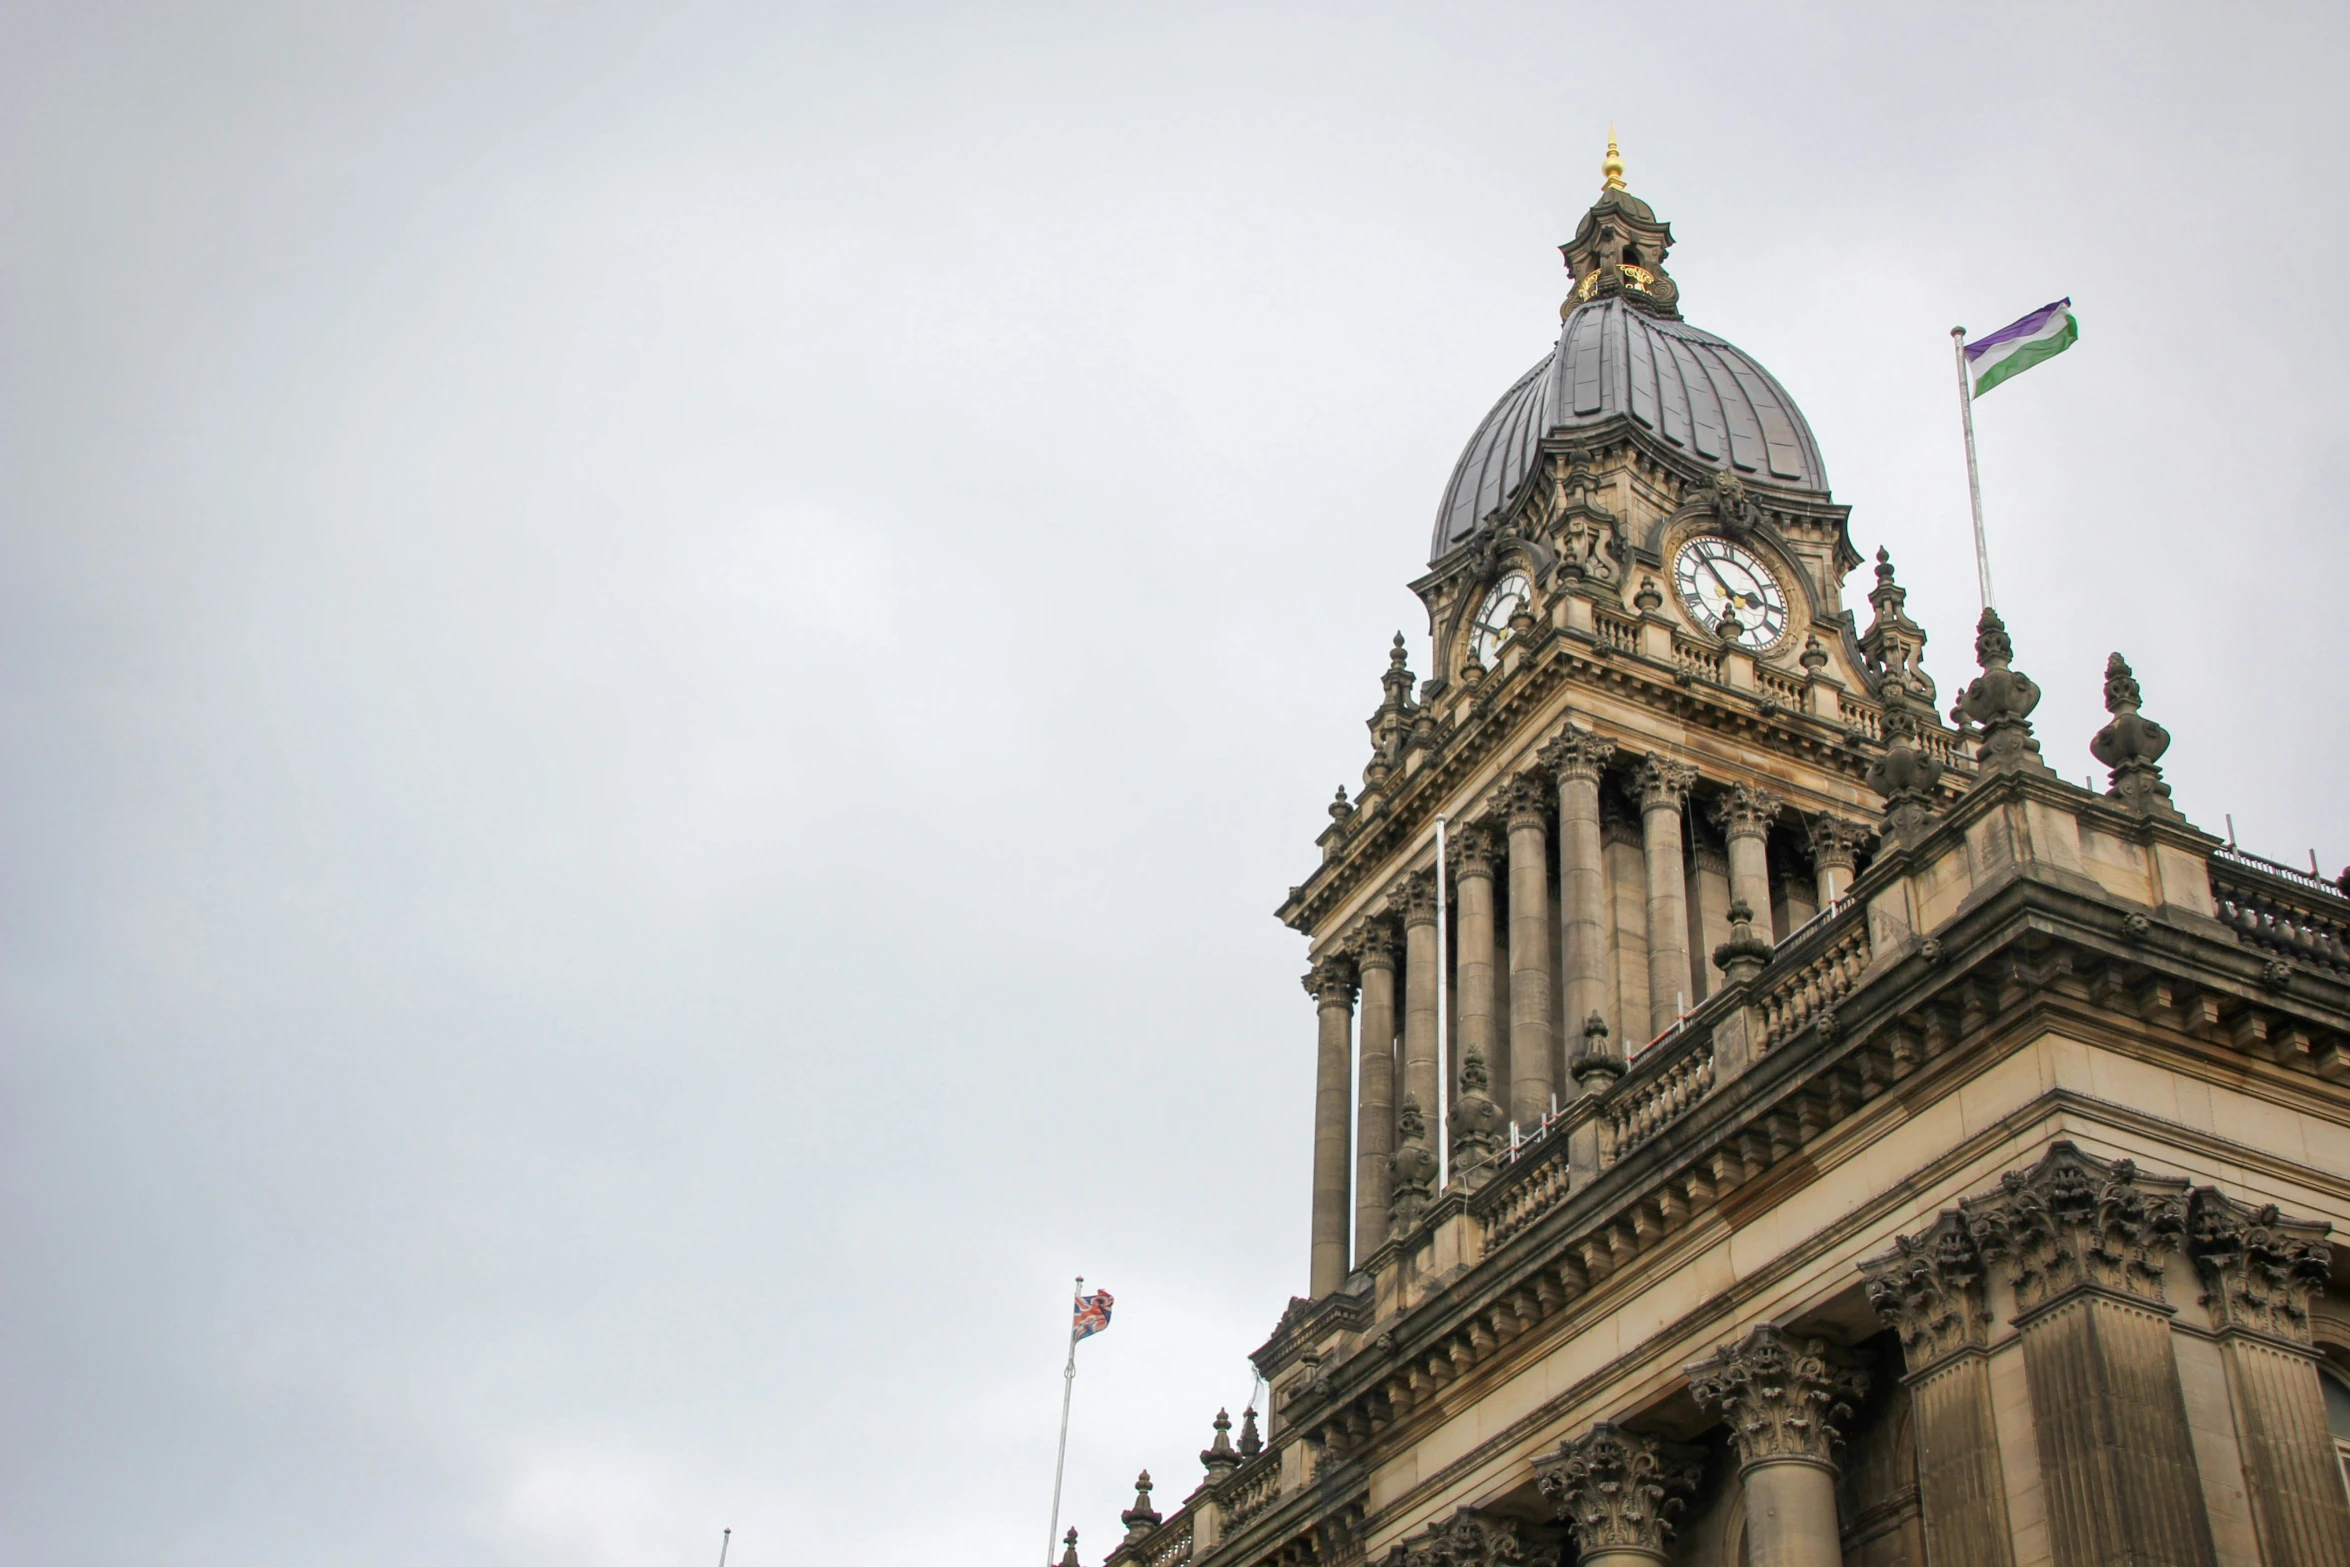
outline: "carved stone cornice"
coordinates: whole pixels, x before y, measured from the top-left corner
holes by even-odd
[[[1376,969],[1392,973],[1397,968],[1399,957],[1399,933],[1389,917],[1378,917],[1367,922],[1356,939],[1352,949],[1359,970],[1366,972]]]
[[[1782,808],[1782,801],[1770,792],[1740,781],[1716,800],[1711,817],[1727,839],[1733,840],[1745,837],[1764,838]]]
[[[1455,882],[1478,877],[1490,879],[1496,875],[1498,857],[1490,833],[1480,826],[1463,826],[1452,837],[1449,845],[1452,875]]]
[[[1537,760],[1563,784],[1571,780],[1596,782],[1602,775],[1616,749],[1614,741],[1570,724],[1537,751]]]
[[[1450,1519],[1402,1541],[1382,1560],[1381,1567],[1555,1567],[1560,1557],[1555,1543],[1525,1540],[1518,1520],[1464,1508]]]
[[[1421,925],[1434,926],[1439,918],[1434,873],[1426,870],[1409,873],[1400,891],[1403,923],[1408,927]]]
[[[1792,1339],[1781,1329],[1765,1322],[1752,1329],[1743,1340],[1722,1346],[1713,1357],[1685,1368],[1697,1403],[1723,1412],[1743,1468],[1780,1460],[1832,1465],[1837,1436],[1832,1423],[1850,1414],[1850,1403],[1867,1391],[1866,1372],[1831,1362],[1825,1341]]]
[[[2283,1218],[2275,1204],[2249,1208],[2210,1188],[2198,1188],[2191,1198],[2188,1247],[2203,1285],[2202,1303],[2209,1309],[2215,1329],[2250,1331],[2302,1345],[2311,1343],[2308,1303],[2326,1288],[2330,1272],[2329,1223]]]
[[[1672,1518],[1702,1476],[1703,1450],[1669,1443],[1600,1421],[1583,1438],[1563,1444],[1557,1453],[1536,1463],[1537,1483],[1560,1517],[1573,1525],[1580,1553],[1586,1558],[1603,1551],[1639,1551],[1664,1559]]]
[[[1334,951],[1317,960],[1301,980],[1306,991],[1315,997],[1321,1008],[1351,1007],[1356,993],[1357,971],[1352,955],[1344,951]]]
[[[1512,779],[1507,794],[1506,828],[1512,833],[1528,829],[1546,829],[1548,821],[1546,804],[1549,791],[1545,781],[1538,773],[1524,772]]]
[[[1689,792],[1698,777],[1694,766],[1674,761],[1655,752],[1645,754],[1635,773],[1635,783],[1643,812],[1660,809],[1682,810]]]
[[[1851,870],[1855,867],[1857,850],[1873,835],[1867,827],[1823,812],[1813,816],[1807,824],[1809,846],[1816,865]]]
[[[1985,1265],[1965,1223],[1956,1211],[1946,1210],[1920,1235],[1897,1237],[1893,1250],[1859,1264],[1869,1301],[1900,1335],[1908,1371],[1916,1376],[1962,1351],[1985,1346],[1990,1317],[1984,1301]]]
[[[2019,1309],[2028,1312],[2076,1289],[2096,1288],[2163,1306],[2163,1255],[2179,1246],[2185,1234],[2187,1181],[2142,1174],[2131,1161],[2108,1162],[2085,1153],[2068,1141],[2058,1141],[2031,1169],[2006,1172],[1996,1193],[1960,1202],[1960,1214],[1981,1255],[2004,1266],[2015,1288]]]

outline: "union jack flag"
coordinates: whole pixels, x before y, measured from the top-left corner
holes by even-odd
[[[1110,1325],[1113,1298],[1108,1291],[1100,1291],[1092,1294],[1079,1296],[1075,1302],[1073,1326],[1073,1342],[1104,1330]]]

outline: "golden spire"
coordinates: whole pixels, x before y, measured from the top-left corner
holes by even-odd
[[[1627,189],[1623,176],[1623,163],[1617,143],[1615,129],[1611,122],[1609,132],[1607,152],[1603,162],[1603,191],[1622,190]]]

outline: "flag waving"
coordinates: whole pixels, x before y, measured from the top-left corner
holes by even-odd
[[[1075,1302],[1072,1333],[1073,1342],[1104,1330],[1110,1325],[1113,1298],[1108,1291],[1099,1291],[1092,1294],[1080,1295]]]
[[[2013,376],[2058,354],[2078,341],[2078,324],[2068,297],[2046,305],[2010,325],[1979,340],[1966,342],[1963,349],[1973,397],[1978,397]]]

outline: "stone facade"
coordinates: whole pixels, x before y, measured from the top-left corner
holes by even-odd
[[[1339,792],[1314,870],[1279,910],[1309,941],[1316,1069],[1302,1294],[1253,1357],[1271,1387],[1264,1431],[1211,1449],[1199,1487],[1162,1516],[1142,1483],[1110,1562],[1142,1567],[1597,1562],[1729,1567],[2350,1567],[2350,1503],[2325,1386],[2350,1364],[2350,1293],[2335,1279],[2331,1235],[2350,1222],[2350,896],[2325,881],[2237,851],[2185,819],[2160,775],[2171,742],[2119,654],[2105,671],[2106,728],[2057,745],[2032,727],[2039,694],[2004,623],[1986,610],[1949,728],[1891,562],[1879,551],[1865,630],[1841,599],[1860,557],[1782,391],[1714,430],[1639,398],[1712,362],[1663,263],[1673,237],[1610,163],[1606,188],[1567,248],[1574,283],[1537,442],[1500,481],[1456,475],[1431,568],[1420,580],[1439,665],[1424,682],[1390,649],[1361,789]],[[2105,793],[2065,782],[2041,746],[2085,747],[2112,775]],[[1648,353],[1605,398],[1566,370]],[[1650,323],[1634,334],[1575,336],[1608,311]],[[1530,379],[1487,420],[1518,417]]]

